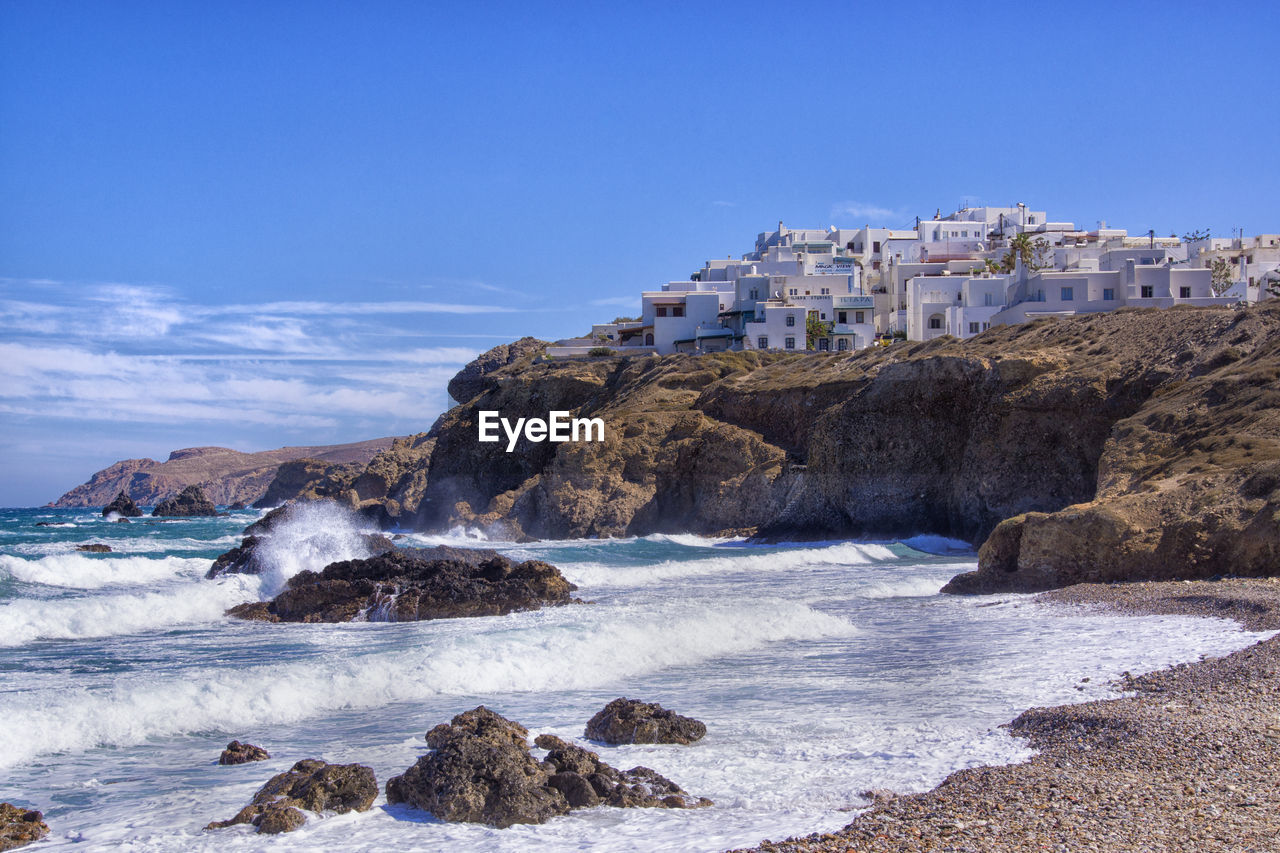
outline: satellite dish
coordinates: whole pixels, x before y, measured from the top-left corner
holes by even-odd
[[[781,298],[782,294],[782,290],[778,290],[773,293],[775,298]]]

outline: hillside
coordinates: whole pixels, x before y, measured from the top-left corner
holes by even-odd
[[[176,495],[189,485],[199,485],[215,504],[226,505],[238,501],[250,503],[262,496],[281,464],[303,458],[320,459],[330,464],[349,463],[366,464],[378,453],[390,447],[394,439],[388,437],[340,445],[304,447],[289,447],[253,453],[247,453],[221,447],[199,447],[173,451],[165,462],[148,459],[133,459],[120,461],[96,473],[85,483],[69,491],[50,505],[57,507],[89,507],[106,505],[123,489],[139,505],[151,505]]]
[[[979,572],[954,581],[950,591],[1034,590],[1082,580],[1274,573],[1280,562],[1280,304],[1247,310],[1195,309],[1128,311],[1002,327],[965,342],[946,339],[845,354],[737,353],[550,361],[532,352],[490,371],[467,374],[475,396],[442,416],[428,435],[436,442],[420,471],[426,484],[416,514],[399,516],[401,525],[436,530],[459,524],[484,526],[504,536],[566,537],[640,535],[654,532],[748,530],[768,538],[889,537],[928,531],[983,544]],[[511,419],[561,409],[606,420],[604,444],[519,443],[515,453],[477,441],[477,411],[494,408]]]

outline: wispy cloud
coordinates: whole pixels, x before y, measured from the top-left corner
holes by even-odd
[[[591,300],[589,304],[593,306],[612,307],[638,307],[641,301],[638,295],[626,296],[608,297]]]
[[[861,224],[881,224],[901,220],[905,214],[901,211],[888,208],[871,203],[854,201],[847,201],[834,204],[831,213],[833,218],[844,218],[854,220],[850,225]]]

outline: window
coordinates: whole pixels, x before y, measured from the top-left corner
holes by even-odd
[[[820,289],[820,294],[823,295],[829,295],[830,291],[828,290],[830,289],[825,287]]]
[[[843,311],[839,311],[837,315],[839,323],[843,324],[847,324],[847,312]]]
[[[983,322],[981,327],[983,332],[989,329],[991,324],[988,322]]]
[[[1102,297],[1103,301],[1115,301],[1115,292],[1113,288],[1104,288],[1102,292]]]
[[[993,305],[993,294],[987,291],[984,295],[984,305],[989,307]]]
[[[1149,285],[1143,285],[1140,289],[1141,298],[1148,299],[1153,297],[1153,286]]]
[[[881,241],[873,241],[873,254],[881,252]]]
[[[1073,301],[1073,287],[1061,287],[1061,301]]]
[[[980,325],[979,322],[969,322],[969,333],[974,334],[978,333]]]
[[[848,351],[848,339],[842,337],[837,340],[837,351]]]
[[[1191,298],[1191,288],[1187,286],[1181,286],[1180,289],[1180,298],[1185,299]]]
[[[797,296],[799,291],[795,288],[791,288],[790,290],[789,288],[789,295],[793,297]]]
[[[768,349],[768,340],[767,336],[760,336],[757,340],[757,347],[760,349]]]
[[[829,340],[826,338],[820,338],[817,342],[818,346],[818,350],[824,352],[829,351]]]
[[[795,337],[786,337],[784,342],[786,350],[795,350]]]
[[[860,324],[865,323],[865,311],[856,311],[855,314],[855,323]]]
[[[785,325],[789,327],[795,327],[795,316],[791,314],[788,314],[785,321]]]
[[[654,346],[654,337],[653,333],[647,333],[645,339],[645,346]]]
[[[758,288],[751,288],[749,292],[749,298],[752,300],[758,300]]]
[[[667,306],[656,306],[656,316],[661,317],[667,317]]]
[[[672,311],[672,317],[684,317],[684,305],[674,305]]]
[[[820,314],[820,320],[826,321],[826,317],[825,312],[821,313]]]
[[[931,317],[929,321],[929,328],[931,329],[938,330],[942,328],[942,317],[936,316]]]

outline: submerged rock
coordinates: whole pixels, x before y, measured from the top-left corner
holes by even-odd
[[[274,622],[414,621],[443,618],[497,615],[570,603],[576,586],[567,581],[555,566],[534,559],[519,564],[493,551],[439,547],[426,549],[392,549],[374,557],[332,563],[321,572],[303,571],[291,577],[285,590],[269,602],[246,603],[227,611],[232,616]]]
[[[153,511],[152,516],[187,517],[209,517],[218,515],[216,507],[205,495],[203,491],[199,486],[194,485],[186,487],[177,497],[167,499],[160,502]]]
[[[109,553],[113,551],[110,546],[100,543],[89,543],[85,544],[77,545],[75,549],[77,552],[96,553]]]
[[[227,507],[228,511],[238,511],[246,509],[246,505],[244,501],[238,500],[232,503]]]
[[[254,796],[250,804],[229,820],[212,822],[206,826],[206,831],[241,824],[253,824],[260,833],[278,833],[292,831],[302,826],[305,821],[302,809],[314,812],[333,811],[340,814],[352,811],[368,811],[379,792],[372,768],[360,764],[337,765],[314,759],[306,759],[296,763],[289,771],[272,777]]]
[[[24,809],[5,802],[0,804],[0,852],[24,846],[49,834],[49,828],[43,819],[41,811]]]
[[[679,786],[652,770],[639,766],[623,773],[599,760],[599,755],[548,735],[539,736],[535,744],[549,751],[545,761],[536,761],[527,744],[528,730],[481,705],[431,729],[426,740],[432,749],[404,773],[387,781],[386,792],[388,803],[402,803],[425,810],[444,821],[483,823],[502,828],[519,823],[540,823],[573,809],[596,806],[689,808],[710,805],[709,799],[689,797]]]
[[[122,489],[113,500],[102,509],[102,516],[106,517],[114,513],[123,518],[143,516],[142,512],[133,501]]]
[[[271,757],[269,753],[261,747],[247,743],[242,743],[237,740],[232,740],[221,754],[218,763],[222,765],[235,765],[265,760]]]
[[[677,714],[657,704],[623,698],[619,698],[609,703],[586,724],[585,737],[613,745],[634,743],[649,744],[690,744],[702,738],[706,733],[706,726],[698,720]]]

